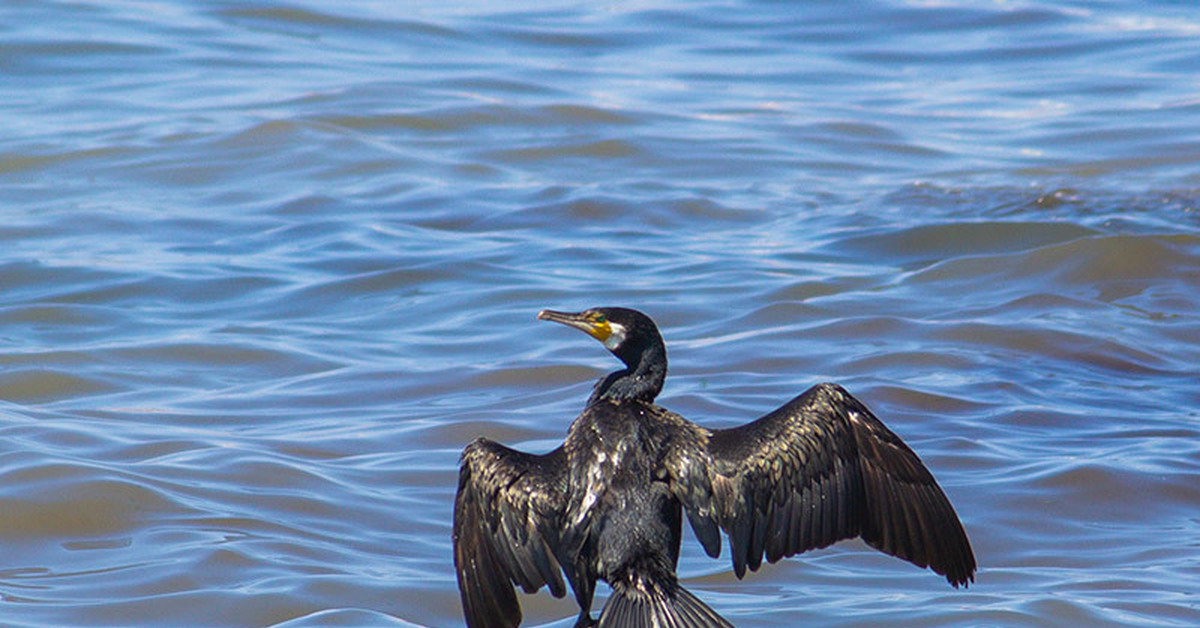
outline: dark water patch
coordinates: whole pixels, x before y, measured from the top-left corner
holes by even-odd
[[[993,348],[1014,354],[1035,355],[1052,355],[1068,360],[1071,364],[1084,365],[1081,369],[1096,368],[1134,375],[1169,374],[1171,365],[1154,353],[1113,340],[1059,330],[1052,330],[965,323],[946,329],[939,335],[956,344],[971,344]]]
[[[288,295],[286,305],[308,302],[319,304],[337,304],[345,308],[355,301],[367,302],[373,298],[383,298],[387,295],[400,295],[411,294],[425,286],[454,277],[466,269],[456,269],[440,264],[432,264],[422,268],[401,268],[389,267],[388,269],[341,276],[325,281],[316,281]],[[302,315],[302,310],[295,310],[296,314]]]
[[[215,11],[214,15],[238,21],[243,20],[248,23],[306,26],[328,28],[358,32],[374,29],[386,30],[399,29],[412,33],[422,33],[441,36],[453,35],[455,30],[427,22],[372,19],[365,17],[354,17],[337,14],[333,9],[319,10],[297,7],[270,7],[268,8],[232,8]]]
[[[1056,321],[1066,323],[1079,320],[1089,314],[1100,314],[1111,311],[1107,305],[1089,299],[1049,293],[1035,293],[1022,295],[1001,303],[989,303],[981,307],[957,308],[947,311],[942,317],[948,320],[971,321],[1001,320],[1007,318],[1041,319],[1050,324]]]
[[[802,302],[835,295],[863,287],[869,280],[852,277],[841,277],[836,279],[806,280],[792,283],[765,296],[765,303],[773,304],[760,309],[756,314],[761,314],[769,320],[776,319],[772,313],[772,309],[778,307],[786,310],[782,315],[783,320],[787,320],[792,314],[786,313],[787,308],[799,308],[800,313],[806,317],[811,315],[817,309],[812,306],[806,309],[802,306],[794,304],[788,305],[788,302]]]
[[[1031,266],[1042,266],[1059,269],[1060,274],[1065,271],[1064,280],[1074,283],[1144,281],[1165,276],[1187,277],[1200,270],[1194,253],[1200,246],[1200,238],[1182,235],[1162,237],[1144,237],[1120,236],[1082,240],[1037,252],[1030,261]]]
[[[432,84],[442,88],[471,93],[505,93],[515,95],[549,96],[554,95],[562,95],[564,91],[553,85],[527,78],[495,76],[486,74],[460,77],[455,76],[432,80]]]
[[[34,301],[45,299],[49,296],[61,294],[64,290],[64,285],[76,285],[89,286],[97,284],[106,284],[120,276],[116,273],[98,269],[49,264],[36,261],[21,260],[9,262],[0,266],[0,277],[3,281],[9,298],[9,302]]]
[[[319,119],[322,123],[362,132],[415,131],[422,132],[443,132],[453,129],[460,129],[457,125],[460,121],[443,117],[439,114],[389,114],[370,116],[357,115],[353,116],[329,116]]]
[[[13,175],[28,176],[47,170],[52,170],[60,166],[86,166],[90,164],[102,164],[114,159],[120,160],[134,157],[145,153],[138,149],[117,146],[113,147],[91,148],[55,152],[43,149],[33,150],[26,149],[16,153],[5,154],[0,151],[0,176],[9,176]]]
[[[948,152],[931,145],[923,145],[901,135],[889,128],[842,122],[832,123],[822,123],[809,128],[797,129],[792,138],[799,146],[825,146],[830,152],[839,154],[868,153],[879,155],[890,155],[906,161],[907,165],[924,160],[936,163],[937,159],[946,157]],[[895,168],[888,159],[879,159],[873,163],[845,161],[814,161],[813,165],[822,169],[834,170],[839,169],[847,170],[860,169],[865,172],[890,170]]]
[[[940,225],[924,225],[898,231],[840,239],[824,248],[836,253],[848,249],[859,255],[867,255],[876,259],[886,256],[906,265],[922,265],[932,261],[967,256],[1028,251],[1095,235],[1095,231],[1067,223],[1027,223],[993,222],[961,223]]]
[[[128,41],[105,41],[101,40],[85,41],[68,38],[55,41],[42,40],[32,41],[11,40],[0,43],[0,57],[4,58],[5,70],[14,74],[35,76],[50,74],[57,76],[96,71],[95,63],[109,64],[122,61],[129,63],[132,58],[161,56],[167,49],[156,46]]]
[[[170,344],[116,348],[105,352],[108,359],[115,359],[131,364],[157,364],[179,371],[191,369],[212,374],[223,372],[228,381],[244,381],[249,374],[257,378],[282,378],[317,373],[337,368],[341,364],[293,349],[287,351],[261,346],[254,346],[243,344],[183,342]]]
[[[1070,292],[1078,292],[1092,286],[1100,292],[1091,294],[1103,301],[1114,301],[1137,295],[1152,281],[1163,276],[1182,277],[1192,276],[1197,267],[1196,258],[1190,251],[1196,247],[1196,240],[1189,236],[1133,236],[1120,235],[1086,238],[1047,246],[1021,253],[1019,257],[999,256],[959,257],[912,274],[909,281],[944,283],[987,280],[997,285],[1012,285],[1036,278],[1053,280]]]
[[[4,514],[0,514],[0,534],[12,540],[56,539],[67,544],[103,537],[111,541],[114,536],[132,534],[146,525],[147,520],[181,512],[173,500],[158,491],[122,478],[109,476],[90,467],[63,464],[44,463],[7,470],[3,475],[6,493]],[[122,547],[128,544],[123,537],[114,547]]]
[[[51,403],[65,400],[92,397],[114,392],[120,388],[110,382],[96,376],[82,376],[52,368],[20,368],[7,370],[0,374],[0,396],[9,401],[25,404]]]
[[[647,116],[649,112],[629,112],[584,105],[568,103],[531,107],[516,107],[508,104],[488,103],[424,111],[419,113],[382,115],[371,117],[337,117],[323,118],[325,122],[358,130],[372,130],[382,132],[394,130],[408,130],[460,134],[476,131],[495,132],[506,129],[528,130],[538,128],[555,129],[578,134],[589,128],[623,127],[636,124]]]
[[[656,219],[658,212],[631,204],[612,197],[592,196],[529,206],[498,216],[486,217],[477,224],[480,229],[511,228],[535,228],[555,224],[563,228],[574,226],[582,231],[594,226],[607,224],[620,225],[636,218],[643,230],[661,221]],[[595,255],[601,251],[583,247],[576,247],[579,255]],[[569,254],[573,251],[563,251]]]
[[[1199,203],[1195,191],[1186,188],[1137,190],[1136,186],[1129,185],[1127,191],[1105,186],[1074,187],[1085,182],[1076,180],[1066,185],[1052,181],[1023,188],[991,185],[948,185],[944,182],[922,181],[891,190],[880,209],[884,212],[902,211],[908,213],[935,211],[942,216],[975,223],[980,214],[992,219],[1016,222],[1035,222],[1040,227],[1050,224],[1072,224],[1105,232],[1118,231],[1125,233],[1154,235],[1172,231],[1180,224],[1194,224]]]
[[[510,163],[545,162],[552,160],[609,159],[620,159],[636,157],[645,151],[642,147],[620,139],[608,139],[604,140],[571,143],[557,142],[551,145],[531,146],[486,152],[479,156],[486,161],[496,161],[503,164]]]
[[[0,322],[12,325],[26,325],[43,328],[64,326],[77,327],[85,326],[92,327],[100,327],[111,322],[112,316],[120,316],[110,308],[86,305],[64,304],[34,304],[0,309]]]
[[[940,416],[956,416],[969,413],[978,413],[989,406],[971,400],[956,398],[944,395],[916,390],[909,388],[878,387],[871,390],[871,397],[881,403],[897,405],[918,410],[923,413]]]
[[[601,33],[577,27],[572,21],[556,19],[550,15],[536,12],[514,12],[500,17],[500,21],[492,21],[478,26],[477,32],[484,33],[494,39],[535,49],[547,49],[571,56],[587,56],[607,53],[629,46],[636,46],[646,40],[641,36],[645,31],[623,31],[611,30]]]
[[[1164,523],[1176,518],[1181,523],[1187,520],[1187,515],[1178,511],[1173,505],[1195,498],[1200,491],[1193,488],[1195,477],[1165,478],[1159,473],[1133,473],[1123,465],[1069,462],[1062,468],[1053,468],[1039,477],[1031,478],[1033,487],[1039,489],[1040,499],[1058,504],[1058,512],[1067,520],[1111,524],[1131,524],[1140,522],[1149,514],[1163,518]],[[1176,494],[1182,489],[1183,495]]]

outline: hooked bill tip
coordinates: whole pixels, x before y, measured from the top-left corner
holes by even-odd
[[[579,317],[576,315],[564,312],[547,309],[543,309],[538,313],[537,318],[539,320],[549,320],[555,322],[565,323]]]

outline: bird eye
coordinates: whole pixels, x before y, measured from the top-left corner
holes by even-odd
[[[594,313],[592,316],[592,320],[596,323],[601,324],[605,323],[607,320],[605,315],[601,313]]]

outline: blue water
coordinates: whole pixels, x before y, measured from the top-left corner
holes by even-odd
[[[974,586],[954,591],[939,577],[851,542],[771,565],[741,581],[687,537],[679,570],[686,586],[739,626],[1200,626],[1200,76],[1200,15],[1190,2],[360,2],[8,2],[0,13],[0,626],[460,626],[449,533],[458,452],[480,434],[534,452],[556,446],[596,380],[617,363],[588,338],[533,319],[542,307],[637,306],[659,321],[673,365],[660,403],[706,426],[728,426],[760,416],[819,380],[838,381],[863,400],[922,456],[958,509],[981,563]],[[571,626],[573,601],[523,595],[527,625]]]

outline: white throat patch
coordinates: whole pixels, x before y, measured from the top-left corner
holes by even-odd
[[[619,324],[610,322],[610,334],[603,342],[604,346],[610,350],[614,350],[618,346],[625,341],[627,329],[623,326]]]

